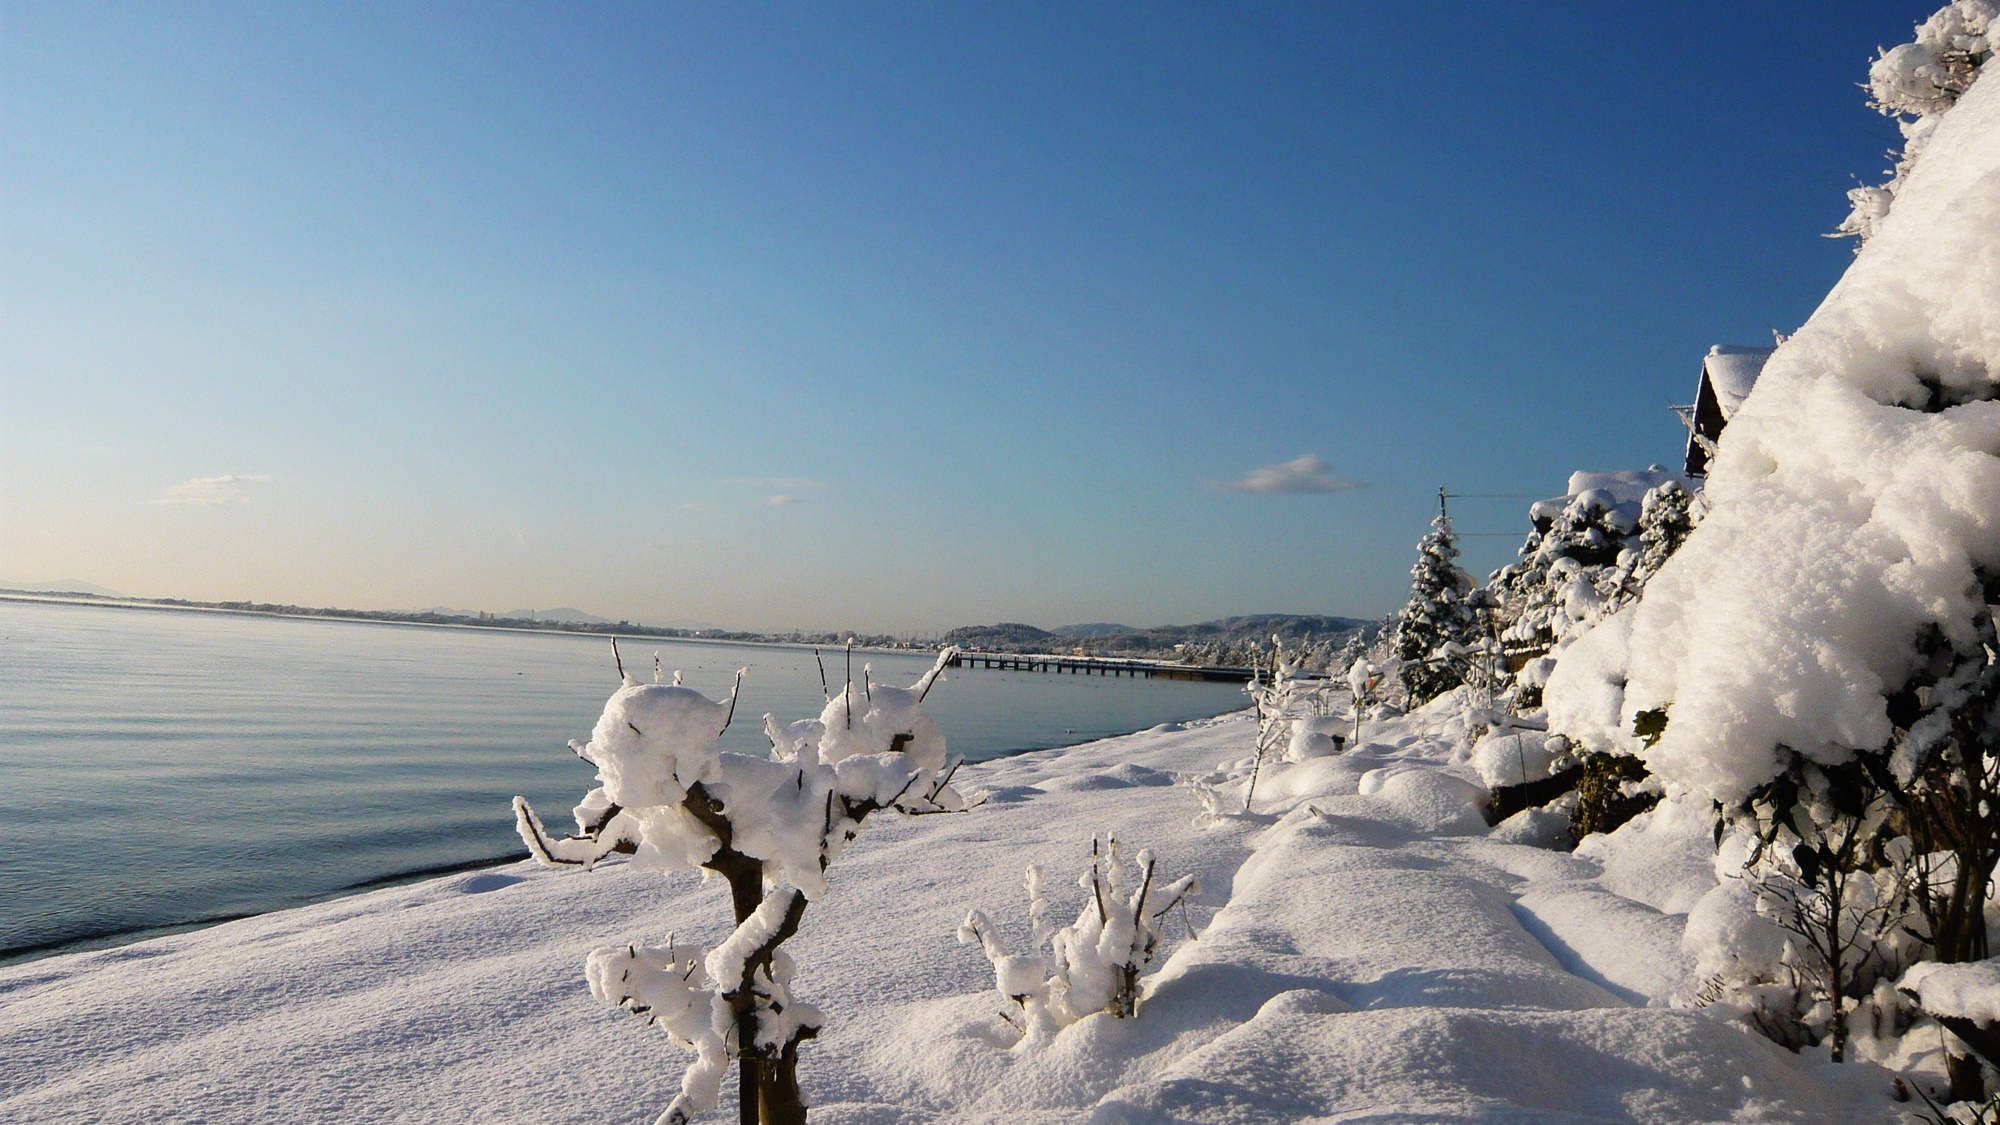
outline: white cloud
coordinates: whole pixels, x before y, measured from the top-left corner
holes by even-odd
[[[827,487],[826,482],[802,478],[733,478],[725,481],[726,484],[751,486],[786,491],[792,491]]]
[[[1219,483],[1211,486],[1220,490],[1271,494],[1280,493],[1331,493],[1359,487],[1358,482],[1334,476],[1329,465],[1317,456],[1308,454],[1282,463],[1254,469],[1235,482]]]
[[[261,474],[230,474],[210,477],[197,477],[173,486],[153,502],[159,504],[196,505],[214,505],[250,502],[251,496],[245,485],[271,482],[272,476]]]
[[[772,495],[767,501],[770,506],[781,509],[791,507],[801,503],[800,498],[786,494]]]

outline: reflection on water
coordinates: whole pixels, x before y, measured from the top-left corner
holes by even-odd
[[[0,823],[9,826],[9,846],[0,852],[0,953],[270,910],[399,874],[485,860],[519,851],[507,802],[518,792],[557,819],[590,786],[593,769],[566,750],[569,738],[585,738],[616,680],[608,641],[600,637],[353,623],[0,601]],[[1220,713],[1242,705],[1238,685],[967,670],[954,672],[926,700],[955,754],[978,760]],[[727,695],[737,667],[750,669],[725,749],[761,754],[765,711],[786,720],[818,715],[823,698],[812,650],[636,639],[622,643],[628,669],[649,676],[656,649],[667,672],[714,697]],[[855,653],[854,677],[869,663],[876,682],[909,683],[930,664],[925,656]],[[844,655],[828,651],[826,671],[835,691],[842,685]]]

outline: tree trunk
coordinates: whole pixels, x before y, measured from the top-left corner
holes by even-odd
[[[1985,1081],[1980,1060],[1976,1055],[1947,1052],[1946,1063],[1950,1099],[1954,1102],[1978,1102],[1985,1100]]]
[[[797,1080],[798,1042],[786,1044],[778,1058],[765,1061],[759,1093],[759,1125],[806,1125],[807,1109]]]

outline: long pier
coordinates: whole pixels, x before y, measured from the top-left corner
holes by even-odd
[[[951,667],[1030,671],[1047,673],[1161,678],[1190,681],[1247,683],[1254,677],[1253,669],[1239,667],[1187,665],[1155,661],[1032,654],[994,653],[961,651],[946,665]]]

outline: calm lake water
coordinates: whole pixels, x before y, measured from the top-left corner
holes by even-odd
[[[10,840],[0,852],[0,960],[118,940],[290,906],[401,876],[524,853],[513,831],[510,798],[526,794],[554,827],[592,784],[593,769],[566,749],[569,738],[586,738],[617,679],[606,638],[0,601],[0,818]],[[1222,713],[1244,705],[1239,685],[968,670],[951,672],[926,701],[955,754],[977,761]],[[711,698],[727,695],[736,668],[750,668],[726,749],[764,753],[761,716],[772,711],[782,720],[816,716],[823,704],[818,670],[810,649],[634,639],[621,643],[628,670],[649,679],[653,653]],[[869,662],[876,682],[909,684],[931,663],[923,656],[854,654],[855,679]],[[840,689],[843,654],[827,651],[827,676]]]

